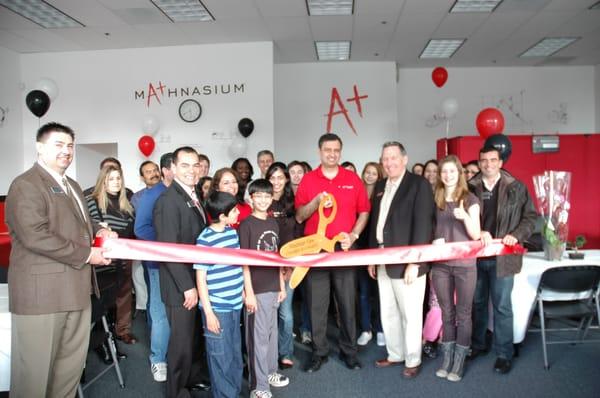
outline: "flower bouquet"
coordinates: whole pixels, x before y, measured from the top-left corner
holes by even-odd
[[[570,207],[570,195],[571,173],[563,171],[545,171],[543,175],[539,175],[533,176],[533,180],[537,202],[538,212],[545,218],[542,234],[546,259],[556,261],[561,260],[566,246],[568,231],[568,218]]]

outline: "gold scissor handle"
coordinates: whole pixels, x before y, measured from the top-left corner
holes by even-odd
[[[319,221],[318,225],[317,234],[320,235],[325,236],[327,227],[335,218],[337,211],[337,204],[335,198],[332,194],[327,194],[321,198],[318,210],[319,212]],[[331,212],[329,216],[326,217],[324,213],[325,205],[328,201],[332,202]]]

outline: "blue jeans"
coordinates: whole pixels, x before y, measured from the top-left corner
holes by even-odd
[[[240,323],[240,318],[241,310],[236,310],[228,312],[214,312],[219,321],[221,330],[220,334],[215,334],[209,331],[206,327],[206,318],[203,310],[201,309],[206,345],[206,350],[210,374],[212,394],[213,398],[238,398],[241,391],[243,366],[242,357]]]
[[[150,332],[150,362],[153,364],[161,362],[166,362],[166,357],[170,333],[169,323],[167,318],[165,306],[161,298],[159,270],[157,267],[150,266],[145,262],[143,263],[148,272],[148,294],[149,318],[151,322]]]
[[[305,280],[299,286],[302,297],[301,306],[301,324],[299,328],[301,332],[311,332],[312,328],[311,324],[310,313],[308,307],[307,290]]]
[[[498,278],[496,272],[496,259],[480,259],[477,263],[477,281],[475,291],[473,310],[473,326],[472,345],[475,349],[486,350],[486,333],[488,325],[488,298],[491,296],[493,306],[494,336],[493,348],[499,358],[512,359],[513,355],[513,317],[511,297],[514,279],[512,275],[507,277]]]
[[[361,332],[367,332],[371,331],[371,316],[373,310],[373,330],[378,333],[382,332],[382,327],[380,319],[379,302],[379,296],[377,291],[377,281],[370,278],[366,269],[358,269],[357,272],[358,285],[359,293],[360,317]],[[374,297],[374,305],[371,307],[371,298]]]
[[[292,305],[294,290],[289,286],[289,280],[286,284],[286,299],[280,303],[278,311],[278,355],[279,359],[292,359],[294,346],[293,343],[293,312]]]

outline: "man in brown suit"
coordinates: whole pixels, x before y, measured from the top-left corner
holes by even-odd
[[[106,265],[111,262],[103,256],[104,249],[91,247],[93,236],[113,237],[114,233],[92,224],[81,189],[75,181],[64,175],[72,161],[74,148],[74,133],[69,127],[49,122],[38,130],[36,140],[38,160],[32,167],[13,181],[6,199],[6,220],[9,228],[12,244],[8,274],[9,308],[12,314],[11,375],[11,397],[74,397],[84,365],[89,341],[91,316],[90,295],[92,288],[92,265]]]

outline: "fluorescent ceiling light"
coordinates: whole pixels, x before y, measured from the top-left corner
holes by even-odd
[[[449,58],[453,56],[453,55],[464,42],[467,39],[430,39],[427,45],[422,52],[419,58],[425,59],[432,58]]]
[[[317,54],[318,60],[323,61],[332,61],[334,60],[339,61],[348,60],[350,57],[350,53],[351,41],[316,41],[315,43]]]
[[[153,4],[157,7],[173,22],[201,22],[212,21],[215,19],[212,15],[200,0],[151,0]]]
[[[309,15],[313,16],[324,15],[352,15],[354,2],[353,0],[306,0]]]
[[[520,55],[520,57],[545,57],[550,56],[579,39],[578,37],[555,37],[553,38],[545,38],[530,48]]]
[[[45,28],[59,28],[80,27],[84,27],[84,25],[42,0],[0,0],[0,5],[1,5],[31,21]]]
[[[476,12],[489,13],[493,12],[496,7],[503,1],[501,0],[456,0],[456,1],[450,11],[452,13]]]

